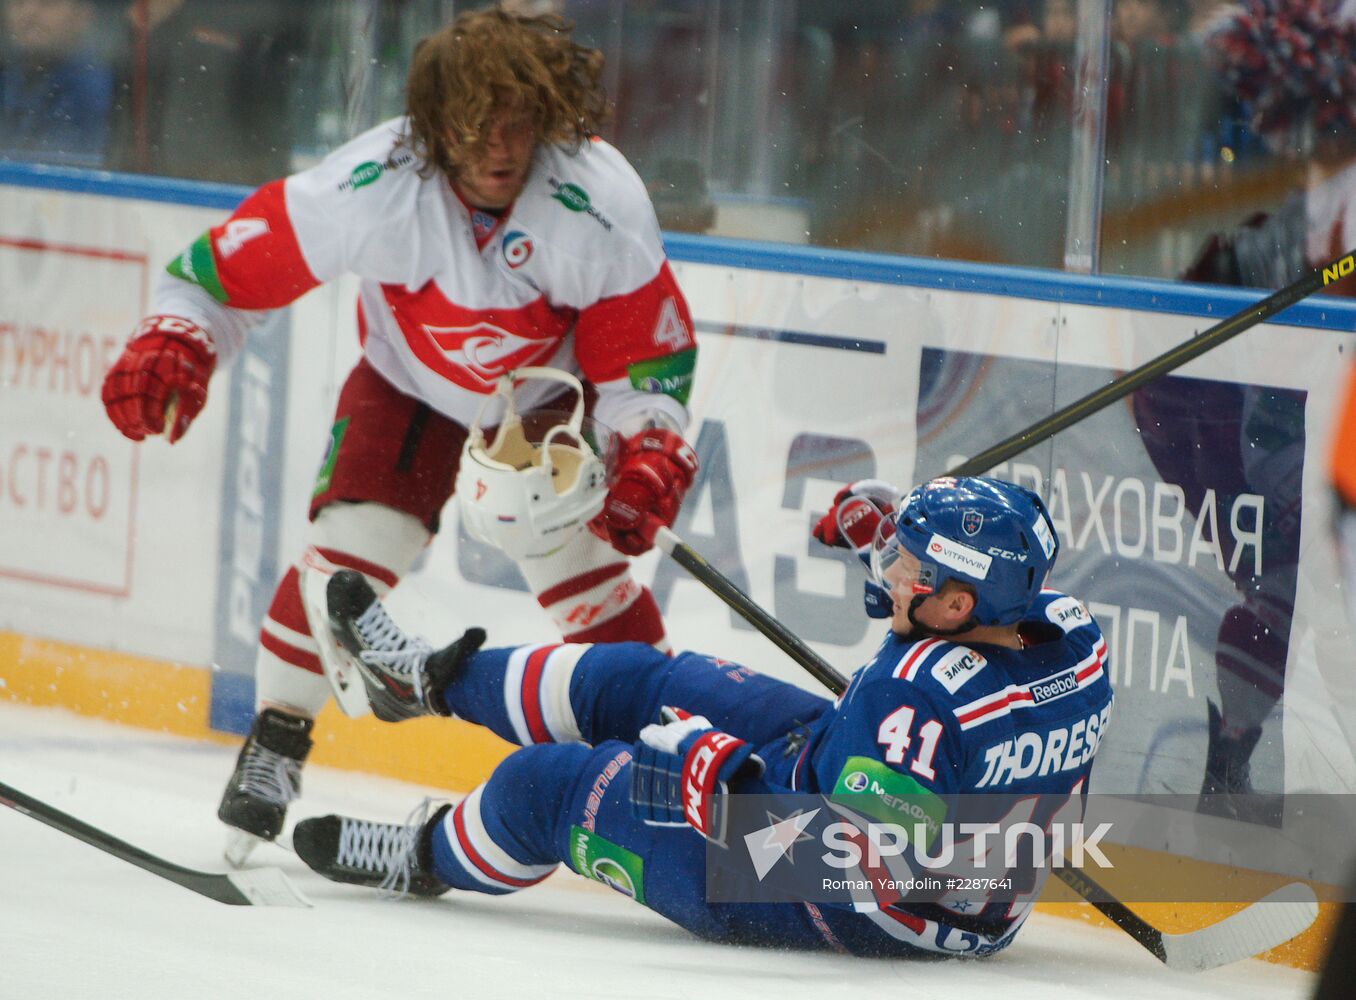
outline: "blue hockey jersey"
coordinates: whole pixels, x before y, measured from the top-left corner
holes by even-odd
[[[822,794],[871,792],[881,797],[998,793],[1055,800],[1068,796],[1077,819],[1096,750],[1106,733],[1113,700],[1104,637],[1084,605],[1072,596],[1044,590],[1018,631],[1026,645],[1021,650],[984,644],[962,645],[939,637],[902,638],[890,632],[870,662],[857,671],[842,697],[810,726],[800,753],[787,753],[784,739],[759,751],[770,767],[764,778],[769,786]],[[1005,947],[1028,914],[1049,869],[1042,867],[1034,884],[1016,900],[990,901],[972,891],[959,891],[927,904],[893,904],[879,897],[854,904],[854,910],[823,908],[822,918],[839,938],[855,940],[854,951],[874,951],[863,937],[879,933],[928,951],[983,954]]]

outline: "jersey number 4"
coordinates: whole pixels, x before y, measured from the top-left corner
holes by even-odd
[[[249,241],[269,233],[269,226],[267,220],[262,218],[240,218],[227,221],[222,234],[216,239],[216,247],[219,257],[223,259],[230,257]]]
[[[913,707],[906,705],[895,710],[881,722],[877,736],[878,742],[885,747],[885,762],[902,765],[914,741],[910,734],[914,724],[916,712]],[[917,733],[918,749],[909,765],[911,771],[928,780],[934,780],[936,775],[932,764],[943,729],[942,723],[929,718],[920,726]]]

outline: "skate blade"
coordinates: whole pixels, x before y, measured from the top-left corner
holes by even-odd
[[[336,702],[348,717],[359,718],[371,712],[364,682],[350,654],[337,643],[330,627],[327,594],[328,581],[337,568],[315,550],[308,549],[302,561],[299,585],[304,610],[312,636],[316,642],[325,677],[329,682]]]
[[[223,852],[224,857],[228,864],[237,869],[242,868],[257,846],[265,842],[263,839],[238,829],[228,827],[226,842]]]

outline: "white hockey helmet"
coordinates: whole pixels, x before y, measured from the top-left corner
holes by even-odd
[[[463,449],[455,489],[466,531],[474,538],[498,548],[514,560],[543,556],[559,549],[601,511],[606,495],[606,468],[583,435],[584,391],[577,377],[557,369],[528,366],[502,376],[477,413]],[[576,391],[576,402],[571,412],[533,442],[515,408],[514,386],[528,379],[555,380]],[[493,400],[503,400],[503,414],[492,441],[487,444],[481,425]]]

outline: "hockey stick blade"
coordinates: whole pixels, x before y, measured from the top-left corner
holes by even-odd
[[[144,870],[208,898],[230,905],[310,907],[311,903],[290,882],[280,869],[267,868],[224,874],[207,873],[183,867],[153,855],[6,784],[0,781],[0,803],[20,813]]]
[[[1213,925],[1196,931],[1174,934],[1162,933],[1163,962],[1170,967],[1182,971],[1203,971],[1258,955],[1290,940],[1311,926],[1319,913],[1317,898],[1310,886],[1300,881],[1279,888],[1257,902]]]

